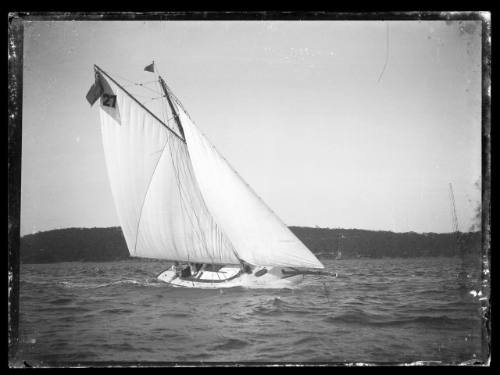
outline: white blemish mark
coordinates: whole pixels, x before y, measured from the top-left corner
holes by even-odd
[[[482,291],[476,292],[478,291],[473,290],[469,292],[472,296],[476,297],[477,296],[482,296]]]

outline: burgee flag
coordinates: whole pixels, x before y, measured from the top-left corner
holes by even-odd
[[[95,78],[95,82],[91,87],[88,92],[86,96],[87,101],[89,102],[91,106],[98,100],[103,93],[103,89],[100,80],[99,76],[96,72]]]
[[[154,72],[154,62],[144,68],[144,70],[150,72]]]

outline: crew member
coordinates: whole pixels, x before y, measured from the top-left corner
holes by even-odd
[[[191,267],[188,263],[181,271],[181,273],[180,277],[182,278],[186,278],[190,277],[192,273],[191,271]]]
[[[248,274],[251,274],[252,272],[250,265],[249,265],[245,263],[243,263],[243,271]]]

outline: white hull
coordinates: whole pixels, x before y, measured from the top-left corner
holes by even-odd
[[[255,273],[258,273],[259,269],[255,270],[252,274],[248,274],[241,271],[240,267],[233,267],[229,266],[221,268],[218,272],[205,271],[187,279],[179,278],[174,271],[173,267],[161,273],[157,278],[161,281],[169,284],[174,287],[182,287],[208,289],[231,288],[235,287],[256,288],[289,288],[303,280],[303,275],[287,276],[283,275],[280,268],[271,268],[264,274],[256,277]]]

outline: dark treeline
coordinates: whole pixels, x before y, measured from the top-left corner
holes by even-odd
[[[76,261],[108,261],[126,259],[129,255],[125,240],[120,227],[111,227],[109,228],[72,228],[53,230],[27,235],[22,237],[20,243],[20,259],[22,263],[46,263]]]
[[[461,251],[471,254],[480,254],[481,244],[481,236],[480,232],[460,233],[459,237],[460,245],[457,245],[457,236],[452,233],[439,234],[433,233],[418,234],[413,232],[405,233],[396,233],[385,231],[374,231],[351,229],[339,229],[296,227],[289,227],[301,241],[319,257],[326,257],[335,256],[340,248],[343,258],[370,257],[376,258],[385,257],[457,256]],[[126,259],[130,256],[120,227],[109,228],[73,228],[54,230],[27,235],[21,238],[20,258],[22,263],[47,263],[73,261],[109,261]]]
[[[354,229],[339,229],[296,227],[290,227],[296,236],[301,239],[308,248],[319,256],[335,256],[340,249],[343,258],[368,257],[378,258],[383,257],[412,257],[435,256],[459,256],[463,254],[481,254],[481,232],[457,233],[425,233],[421,234],[413,232],[401,233],[396,233],[388,231],[374,231]]]

